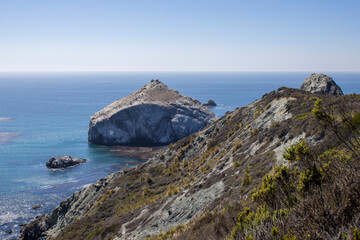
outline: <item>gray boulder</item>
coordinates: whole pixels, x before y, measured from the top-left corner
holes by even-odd
[[[88,137],[88,141],[95,144],[112,145],[154,146],[161,145],[165,145],[174,142],[202,129],[208,124],[213,122],[217,119],[215,115],[205,107],[198,101],[185,96],[170,88],[158,80],[153,80],[139,90],[126,97],[114,102],[95,114],[90,119]]]
[[[52,169],[65,168],[74,166],[80,164],[84,163],[88,160],[87,159],[77,158],[73,158],[70,156],[62,156],[58,158],[52,157],[46,164],[47,167]]]
[[[341,89],[335,82],[332,78],[324,74],[317,74],[313,73],[310,77],[306,78],[306,79],[301,86],[300,89],[314,93],[318,93],[332,95],[343,95],[343,93]]]
[[[208,107],[214,107],[218,105],[215,103],[216,102],[211,99],[209,99],[209,100],[201,105]]]

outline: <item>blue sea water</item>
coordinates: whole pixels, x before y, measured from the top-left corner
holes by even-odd
[[[176,72],[144,72],[140,73],[0,73],[0,80],[0,239],[9,239],[18,236],[20,227],[18,225],[29,221],[37,215],[49,212],[72,193],[112,172],[121,170],[126,167],[134,166],[142,161],[127,157],[118,157],[103,147],[87,144],[87,133],[90,116],[112,102],[126,96],[140,88],[152,79],[159,79],[169,86],[183,94],[205,102],[209,97],[219,105],[211,110],[219,117],[238,107],[244,106],[260,98],[264,94],[283,86],[298,88],[309,73],[253,73],[195,72],[180,73]],[[70,155],[89,159],[88,163],[63,171],[49,171],[44,164],[51,156]],[[327,73],[341,86],[345,94],[360,92],[360,73]],[[31,209],[32,205],[42,204],[44,207],[37,210]],[[13,234],[7,234],[3,232],[10,229],[14,230]],[[3,118],[10,118],[10,120],[1,120]]]

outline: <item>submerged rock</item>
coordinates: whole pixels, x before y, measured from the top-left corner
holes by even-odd
[[[201,105],[208,107],[214,107],[218,105],[211,99],[209,99],[209,100]]]
[[[52,157],[46,164],[47,167],[50,168],[54,169],[71,167],[80,164],[84,163],[88,160],[87,159],[77,158],[73,158],[70,156],[62,156],[58,158]]]
[[[332,78],[324,74],[316,74],[314,73],[304,81],[300,88],[302,90],[308,91],[314,93],[318,93],[332,95],[343,95],[343,93],[341,89],[335,82]]]
[[[153,80],[139,90],[130,95],[112,103],[100,111],[91,116],[90,120],[88,136],[88,141],[95,144],[116,145],[151,146],[165,145],[183,138],[203,128],[216,120],[216,116],[198,101],[185,96],[170,88],[158,80]]]

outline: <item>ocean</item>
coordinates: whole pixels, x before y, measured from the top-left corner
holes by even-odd
[[[110,173],[134,166],[142,161],[128,157],[119,157],[109,151],[110,148],[88,144],[87,135],[90,116],[112,102],[128,95],[150,82],[151,79],[157,79],[183,94],[203,102],[212,99],[219,105],[211,110],[219,117],[238,107],[245,106],[266,93],[277,89],[282,86],[299,88],[305,78],[312,74],[303,72],[295,73],[286,72],[282,73],[206,72],[139,72],[135,73],[0,73],[0,239],[9,239],[19,236],[20,224],[28,222],[36,216],[50,211],[74,192]],[[69,155],[88,159],[88,163],[65,170],[49,171],[44,164],[53,156],[57,157],[62,155]],[[326,73],[334,79],[346,94],[360,93],[360,73],[338,73]],[[31,208],[35,205],[43,205],[43,207],[35,210]],[[5,233],[6,230],[14,230],[12,234]]]

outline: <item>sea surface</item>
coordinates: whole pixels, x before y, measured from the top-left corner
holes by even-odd
[[[159,79],[172,88],[187,96],[197,99],[202,102],[212,99],[219,105],[211,110],[219,117],[223,116],[227,111],[231,111],[238,107],[244,106],[260,98],[266,93],[277,89],[282,86],[299,88],[301,84],[311,73],[253,73],[199,72],[142,72],[140,73],[0,73],[0,239],[10,239],[19,235],[19,225],[28,222],[36,216],[50,211],[74,192],[110,173],[134,166],[142,161],[133,158],[125,157],[119,157],[108,151],[109,148],[88,144],[87,139],[88,125],[90,116],[112,102],[128,95],[150,82],[151,79]],[[51,171],[46,168],[45,164],[51,156],[56,156],[67,155],[90,159],[86,164],[60,171]],[[360,92],[360,73],[326,73],[334,78],[345,94]],[[44,207],[33,211],[32,206],[40,204]],[[14,230],[13,234],[5,234],[5,230]]]

